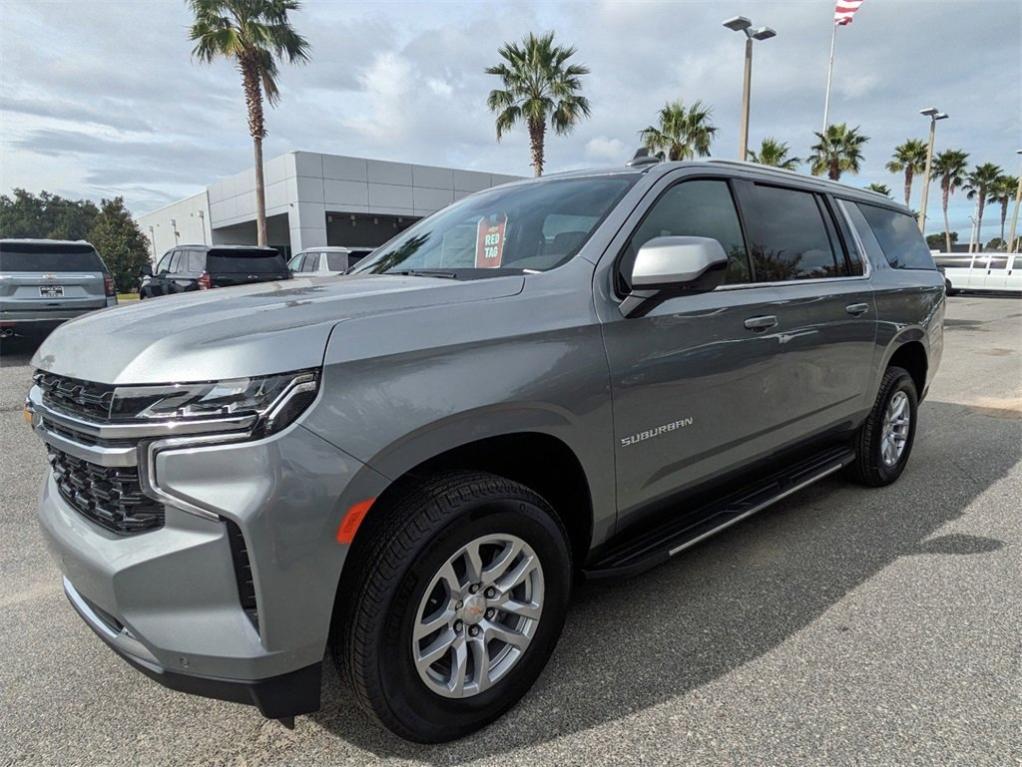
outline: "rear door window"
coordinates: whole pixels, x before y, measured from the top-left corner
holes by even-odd
[[[653,238],[667,236],[695,236],[712,238],[720,243],[729,259],[724,282],[730,284],[748,282],[750,278],[749,259],[738,216],[728,183],[717,179],[701,179],[679,183],[665,191],[649,210],[633,234],[623,254],[619,272],[625,280],[630,273],[639,248]]]
[[[892,267],[902,269],[935,269],[934,261],[913,217],[903,212],[864,203],[855,203],[872,230],[888,262]]]
[[[175,274],[182,271],[182,262],[185,257],[185,251],[175,251],[171,258],[169,269],[169,273]]]
[[[98,254],[91,245],[70,243],[22,243],[0,242],[0,272],[104,272],[105,268]]]
[[[815,193],[783,187],[746,183],[741,186],[740,198],[744,217],[747,227],[756,282],[768,282],[848,276],[848,266],[825,221],[821,202]]]
[[[205,255],[203,251],[196,250],[188,251],[187,271],[190,273],[195,273],[197,274],[203,272],[205,268]]]
[[[327,267],[329,271],[336,272],[340,272],[345,271],[348,267],[348,255],[344,253],[334,252],[327,252]]]
[[[209,250],[207,257],[207,269],[210,273],[233,274],[245,273],[250,274],[287,273],[287,266],[283,256],[276,251],[254,249],[250,250],[239,249],[223,250]]]

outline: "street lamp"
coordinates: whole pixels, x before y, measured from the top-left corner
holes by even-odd
[[[935,106],[920,110],[920,114],[930,118],[930,130],[924,177],[924,182],[921,197],[921,208],[919,220],[920,232],[925,236],[925,227],[932,160],[935,137],[936,121],[949,118],[947,114],[940,112]]]
[[[1016,236],[1020,205],[1022,202],[1022,173],[1021,171],[1015,197],[1015,204],[1007,247],[1008,252],[1019,252],[1020,249],[1016,243]],[[1022,148],[1016,152],[1022,156]]]
[[[752,55],[752,46],[753,40],[765,40],[775,36],[776,32],[768,27],[753,28],[750,20],[742,16],[737,16],[723,22],[723,26],[733,31],[745,33],[746,38],[744,68],[742,111],[740,130],[740,160],[746,160],[748,156],[748,140]]]

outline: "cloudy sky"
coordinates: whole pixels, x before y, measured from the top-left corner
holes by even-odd
[[[778,37],[755,45],[750,145],[769,135],[788,142],[803,157],[821,123],[833,1],[769,2],[762,0],[646,2],[351,2],[308,0],[293,22],[312,44],[312,63],[282,70],[280,106],[268,114],[267,157],[298,149],[528,175],[528,139],[518,130],[498,144],[484,98],[494,83],[483,68],[497,62],[497,45],[531,31],[554,30],[561,41],[578,47],[577,59],[592,69],[584,84],[593,108],[592,117],[567,137],[551,138],[547,150],[548,171],[625,162],[638,143],[637,135],[667,99],[704,100],[719,130],[712,155],[736,158],[743,37],[719,26],[723,18],[740,13],[777,29]],[[240,77],[228,64],[201,65],[190,61],[189,17],[184,0],[0,0],[0,194],[16,187],[95,199],[123,194],[134,213],[144,213],[251,165]],[[975,162],[991,161],[1017,174],[1022,136],[1022,4],[1017,0],[867,0],[851,26],[839,30],[831,121],[848,121],[869,136],[862,173],[846,178],[850,184],[887,183],[900,197],[901,179],[883,169],[894,146],[908,137],[925,137],[928,124],[917,110],[934,104],[952,115],[938,127],[937,148],[963,147]],[[952,225],[968,237],[970,205],[961,194],[952,209]],[[997,235],[996,213],[988,215],[983,239]],[[937,204],[929,215],[939,221]]]

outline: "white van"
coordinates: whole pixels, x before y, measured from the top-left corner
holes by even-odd
[[[340,275],[345,273],[373,250],[369,248],[352,248],[333,246],[324,246],[303,251],[291,258],[288,266],[292,274],[306,276]]]
[[[1006,291],[1022,293],[1022,253],[942,253],[934,252],[933,256],[938,269],[944,274],[948,294],[963,290],[974,291]]]

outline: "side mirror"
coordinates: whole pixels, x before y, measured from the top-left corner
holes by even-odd
[[[153,277],[153,272],[152,268],[151,263],[147,262],[143,264],[139,271],[139,278],[146,277]]]
[[[723,282],[728,258],[720,242],[712,238],[688,236],[655,237],[641,246],[637,254],[630,274],[631,292],[620,307],[625,317],[640,316],[659,302],[678,295],[712,291]]]

